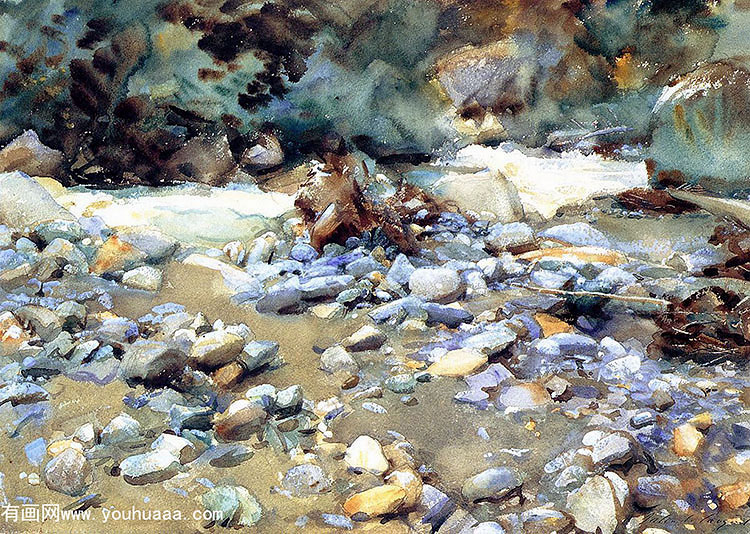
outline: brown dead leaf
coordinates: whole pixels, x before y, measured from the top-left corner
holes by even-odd
[[[570,333],[574,331],[573,326],[551,315],[544,313],[538,313],[533,316],[534,318],[541,327],[543,335],[545,338],[558,333]]]
[[[385,235],[402,251],[413,252],[418,248],[415,235],[410,227],[411,218],[419,211],[427,210],[429,219],[440,212],[440,204],[422,191],[410,185],[402,185],[393,196],[384,201],[371,198],[364,194],[353,175],[358,163],[352,156],[328,153],[323,168],[311,171],[306,182],[301,185],[294,204],[300,211],[311,235],[311,244],[318,249],[331,242],[343,243],[349,236],[357,236],[368,229],[381,228]]]

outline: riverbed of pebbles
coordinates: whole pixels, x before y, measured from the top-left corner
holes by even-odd
[[[732,354],[695,364],[688,358],[655,358],[648,348],[657,329],[651,318],[669,311],[671,303],[717,282],[703,279],[701,270],[727,256],[722,247],[702,244],[658,262],[618,246],[618,238],[598,228],[594,217],[576,216],[576,221],[494,223],[447,211],[434,221],[409,221],[422,249],[405,256],[377,229],[316,251],[299,219],[287,218],[282,230],[218,248],[195,247],[149,227],[109,228],[99,218],[74,217],[21,174],[11,179],[27,181],[39,213],[23,212],[24,202],[6,202],[0,234],[0,420],[4,432],[1,465],[19,475],[1,477],[3,505],[58,502],[73,509],[108,507],[138,485],[166,507],[181,499],[223,516],[217,521],[170,524],[173,532],[250,526],[259,532],[338,531],[473,533],[602,533],[743,532],[750,491],[750,379]],[[160,295],[173,281],[166,274],[174,263],[216,274],[227,294],[227,304],[279,321],[279,328],[289,328],[289,316],[318,321],[346,334],[319,345],[298,347],[298,352],[314,362],[314,372],[295,375],[295,383],[274,383],[275,370],[296,364],[274,336],[258,337],[244,321],[226,322],[173,302],[159,302],[141,316],[120,315],[117,302],[132,295]],[[252,476],[261,453],[280,458],[275,484]],[[470,439],[482,445],[483,463],[470,462],[445,444]],[[637,221],[613,203],[597,204],[599,215]],[[336,395],[316,398],[307,393],[320,382],[336,385]],[[448,449],[460,475],[447,472],[438,447]],[[92,407],[107,402],[116,406],[104,421]],[[63,390],[73,382],[84,397],[71,401]],[[125,392],[118,398],[98,398],[106,391]],[[490,421],[497,427],[473,426],[472,421]],[[195,293],[216,289],[196,285]],[[398,419],[401,432],[387,426]]]

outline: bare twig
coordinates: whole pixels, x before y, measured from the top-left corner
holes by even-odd
[[[512,286],[537,292],[544,294],[556,295],[574,297],[593,297],[637,304],[650,304],[666,308],[671,303],[667,300],[649,297],[644,297],[612,294],[600,292],[588,291],[582,291],[554,289],[518,284],[511,284]]]

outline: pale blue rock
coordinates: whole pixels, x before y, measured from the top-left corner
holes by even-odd
[[[471,531],[471,534],[505,534],[506,531],[503,529],[501,525],[496,522],[492,521],[488,521],[477,524]]]
[[[501,324],[496,324],[489,327],[483,332],[470,336],[462,342],[462,347],[469,349],[476,349],[485,354],[492,355],[500,352],[504,350],[517,340],[517,335],[514,331]]]
[[[470,312],[461,308],[457,308],[432,302],[428,302],[423,304],[422,308],[427,314],[427,320],[428,324],[443,324],[451,328],[457,328],[463,323],[471,323],[475,316]]]
[[[403,286],[408,284],[410,276],[416,270],[405,254],[398,254],[393,261],[386,277],[388,282],[397,284]]]
[[[245,368],[247,372],[251,372],[271,362],[277,355],[279,348],[279,344],[273,341],[252,341],[245,345],[241,354],[239,355],[238,360]]]
[[[248,265],[263,263],[268,263],[275,249],[276,241],[276,236],[272,234],[271,234],[254,239],[247,249],[246,256],[246,261]]]
[[[302,464],[292,468],[287,472],[282,480],[282,488],[297,497],[304,497],[327,492],[331,490],[331,482],[321,467],[313,464]]]
[[[512,374],[505,366],[500,363],[490,364],[484,371],[473,375],[470,375],[464,378],[465,382],[470,386],[472,390],[478,390],[495,388],[509,379],[513,378]]]
[[[295,276],[281,282],[277,283],[269,288],[265,296],[261,297],[256,304],[256,310],[260,313],[278,312],[298,306],[302,298],[302,294],[298,277]]]
[[[525,248],[534,244],[535,240],[534,233],[531,227],[525,223],[519,222],[504,224],[498,223],[489,228],[489,235],[485,238],[485,242],[488,249],[494,252],[511,251]]]
[[[206,449],[206,444],[198,438],[189,432],[185,432],[182,437],[166,433],[160,435],[151,445],[151,449],[155,451],[163,451],[172,454],[183,465],[193,461]]]
[[[680,495],[683,491],[681,482],[677,477],[669,475],[656,475],[654,476],[643,476],[638,478],[633,493],[634,501],[639,507],[647,509],[654,508]]]
[[[625,356],[627,353],[627,349],[620,343],[613,338],[608,336],[602,339],[599,343],[599,349],[602,354],[602,360],[606,362]]]
[[[401,394],[413,392],[416,386],[416,380],[412,374],[404,373],[387,378],[385,382],[386,388],[395,393]]]
[[[601,272],[592,280],[586,280],[582,283],[577,285],[576,289],[587,291],[606,293],[613,293],[623,287],[634,284],[638,281],[634,275],[618,267],[613,266],[605,269]]]
[[[322,518],[325,524],[332,526],[339,529],[352,530],[354,526],[353,522],[347,517],[343,515],[337,514],[333,514],[323,513]]]
[[[180,463],[179,459],[169,452],[162,450],[155,450],[146,453],[130,456],[124,459],[119,465],[120,471],[125,481],[133,485],[142,485],[158,483],[172,478],[180,472]]]
[[[537,269],[531,273],[530,278],[531,281],[535,286],[547,289],[561,289],[574,277],[570,275],[541,269]]]
[[[637,282],[636,276],[618,267],[612,266],[607,268],[598,275],[595,280],[611,287],[620,287],[633,284]]]
[[[494,282],[501,281],[514,276],[519,276],[526,271],[526,267],[521,263],[515,260],[511,254],[507,253],[503,253],[498,257],[493,257],[480,260],[477,263],[483,274],[487,282]]]
[[[185,429],[208,430],[212,428],[212,418],[215,412],[207,407],[199,406],[195,407],[176,404],[169,409],[170,428],[178,433]]]
[[[38,336],[47,341],[54,339],[62,330],[62,321],[57,314],[45,307],[33,304],[28,304],[17,309],[13,312],[17,319],[24,325],[29,325]]]
[[[19,230],[27,228],[33,229],[40,224],[51,221],[67,221],[77,224],[73,215],[54,200],[52,196],[35,180],[22,172],[16,172],[0,173],[0,223]]]
[[[636,451],[635,444],[627,437],[621,434],[615,433],[604,436],[596,442],[593,447],[591,458],[596,466],[605,467],[624,464],[633,458]]]
[[[733,423],[731,428],[732,432],[730,439],[735,447],[738,449],[745,449],[750,448],[750,422],[744,421]]]
[[[301,264],[292,260],[282,260],[271,264],[259,263],[246,266],[244,271],[259,282],[264,283],[285,273],[299,273],[302,268]]]
[[[459,403],[471,404],[477,408],[483,410],[489,408],[489,394],[479,388],[466,391],[458,392],[453,398]]]
[[[475,298],[483,296],[488,293],[488,287],[481,270],[469,270],[462,273],[462,277],[466,285],[467,290],[466,291],[467,298]]]
[[[138,340],[127,348],[119,369],[122,379],[131,385],[142,383],[148,386],[162,386],[178,378],[187,361],[187,354],[162,342],[146,340]]]
[[[13,242],[13,233],[11,229],[5,225],[0,225],[0,249],[5,249],[11,247]]]
[[[600,368],[599,375],[600,379],[611,382],[620,382],[627,383],[632,381],[636,378],[640,371],[642,366],[642,361],[640,357],[634,354],[630,354],[621,358],[618,358],[610,361]]]
[[[423,508],[427,510],[423,517],[422,522],[426,524],[432,524],[436,530],[456,508],[456,505],[449,496],[430,484],[424,484],[421,497],[420,503]]]
[[[200,498],[206,510],[216,512],[221,518],[216,523],[230,527],[249,527],[260,521],[262,514],[261,506],[253,495],[243,486],[221,485],[211,489]]]
[[[68,240],[60,238],[55,238],[42,250],[43,255],[60,261],[64,261],[75,274],[81,274],[88,273],[88,261],[85,255],[72,243]]]
[[[586,223],[582,222],[558,225],[547,229],[538,234],[541,238],[561,241],[576,246],[591,246],[605,248],[611,248],[611,243],[605,234]]]
[[[311,279],[326,276],[335,276],[340,274],[340,267],[335,265],[330,265],[326,263],[314,262],[312,265],[308,266],[302,270],[302,278],[307,279]]]
[[[294,385],[278,391],[276,395],[274,408],[276,413],[281,416],[288,416],[296,414],[301,408],[304,399],[302,387],[299,385]]]
[[[290,254],[290,258],[297,261],[304,263],[308,263],[318,258],[318,253],[313,247],[308,244],[302,243],[296,243],[292,248]]]
[[[385,304],[374,309],[368,313],[369,317],[376,323],[383,323],[389,321],[395,321],[400,322],[407,318],[418,318],[427,319],[427,314],[423,309],[424,301],[418,298],[409,296]]]
[[[520,486],[523,480],[519,472],[514,469],[502,466],[490,468],[467,479],[462,487],[461,494],[468,501],[472,502],[492,498],[499,498]]]
[[[558,333],[546,338],[546,339],[556,344],[559,348],[560,352],[567,354],[581,354],[592,355],[596,354],[598,347],[597,341],[593,338],[582,334],[572,333]]]
[[[359,364],[354,359],[341,345],[335,345],[325,350],[322,354],[320,359],[321,363],[320,368],[327,373],[348,372],[353,374],[358,372],[359,368]]]
[[[365,325],[340,342],[348,351],[357,352],[376,350],[380,348],[387,340],[387,336],[379,330],[371,325]]]
[[[350,275],[338,275],[334,276],[325,276],[313,278],[305,281],[300,281],[299,288],[302,298],[306,300],[312,300],[322,298],[333,298],[346,289],[350,288],[355,281],[354,277]]]
[[[409,288],[413,296],[421,298],[427,301],[432,301],[444,303],[452,302],[459,298],[464,291],[465,287],[461,278],[456,270],[444,268],[419,268],[412,273],[409,279]]]
[[[17,252],[22,253],[34,253],[38,252],[38,248],[36,244],[32,241],[25,237],[20,237],[16,242],[15,247]]]
[[[179,242],[175,239],[154,228],[148,227],[132,227],[118,232],[118,237],[121,241],[129,244],[144,253],[148,262],[158,263],[163,261],[175,253],[179,247]]]
[[[710,245],[708,245],[689,254],[686,258],[687,267],[691,273],[700,274],[704,268],[722,263],[728,259],[727,253],[724,249]]]
[[[79,242],[85,238],[86,232],[78,221],[55,220],[43,222],[37,225],[33,232],[44,242],[48,243],[58,238],[73,242]]]
[[[63,320],[63,329],[70,331],[86,324],[87,311],[84,305],[74,301],[65,301],[55,308],[55,313]]]
[[[360,278],[374,272],[386,273],[387,271],[385,266],[368,255],[362,258],[355,260],[346,266],[345,269],[346,274],[353,276],[356,278]]]
[[[630,420],[630,424],[633,428],[638,429],[643,428],[647,426],[654,425],[657,421],[655,415],[650,412],[646,411],[644,412],[640,412],[633,416]]]
[[[111,445],[140,439],[141,427],[140,423],[127,414],[122,413],[110,421],[108,425],[102,430],[100,437],[101,443],[105,445]]]
[[[46,442],[44,438],[38,438],[24,446],[24,451],[27,459],[32,466],[39,467],[46,457]]]
[[[126,271],[122,277],[122,284],[132,289],[154,292],[158,291],[161,287],[163,275],[159,269],[149,265],[145,265]]]

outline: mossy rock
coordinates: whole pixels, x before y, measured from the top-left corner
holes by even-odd
[[[705,64],[680,78],[672,85],[665,88],[655,106],[653,137],[650,153],[652,160],[650,168],[654,181],[664,184],[683,182],[698,184],[711,191],[724,195],[730,195],[750,191],[750,160],[746,157],[750,150],[750,58],[733,58]]]

